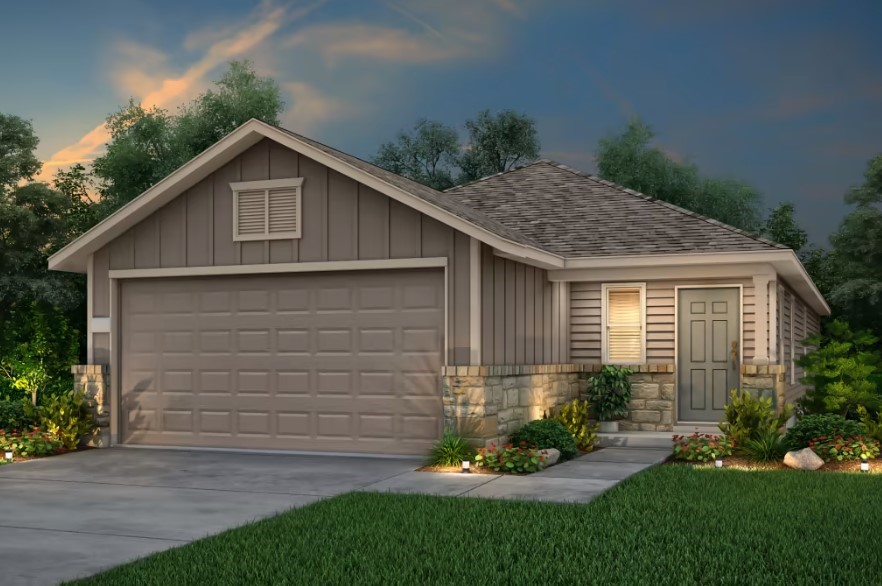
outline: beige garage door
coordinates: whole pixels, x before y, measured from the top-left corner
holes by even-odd
[[[439,383],[442,356],[444,317],[443,272],[427,270],[272,275],[123,281],[121,291],[122,442],[137,444],[412,454],[424,453],[441,431],[442,410]]]

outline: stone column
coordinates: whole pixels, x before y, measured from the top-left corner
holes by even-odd
[[[109,367],[105,365],[72,365],[71,370],[73,375],[75,391],[84,391],[87,399],[87,406],[97,422],[97,428],[92,434],[81,439],[81,444],[86,446],[102,448],[110,446],[110,400]]]

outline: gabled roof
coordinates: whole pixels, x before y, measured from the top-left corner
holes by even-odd
[[[549,160],[541,160],[516,169],[447,190],[446,194],[460,204],[476,210],[536,242],[544,249],[564,257],[583,257],[777,250],[787,249],[780,245],[687,210]]]

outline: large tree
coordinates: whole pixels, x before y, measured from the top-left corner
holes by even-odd
[[[39,142],[31,122],[14,115],[7,115],[0,113],[0,195],[16,187],[21,180],[31,180],[39,171],[42,165],[35,155],[35,150]]]
[[[630,122],[621,134],[601,139],[597,151],[597,164],[600,175],[604,178],[649,195],[739,228],[755,233],[761,231],[762,225],[760,210],[761,197],[754,187],[735,180],[703,177],[695,165],[674,160],[660,148],[651,144],[655,133],[639,119]]]
[[[843,220],[831,239],[833,246],[832,254],[839,276],[828,296],[837,315],[849,321],[855,329],[867,328],[882,336],[882,155],[878,155],[868,163],[863,184],[851,190],[845,197],[846,202],[856,206]]]
[[[763,236],[773,241],[786,246],[798,253],[805,247],[808,241],[807,232],[799,226],[794,216],[795,209],[793,204],[789,202],[783,202],[773,209],[766,220],[763,232]]]
[[[534,120],[528,116],[511,110],[505,110],[494,114],[485,109],[475,117],[464,122],[469,137],[465,144],[460,144],[460,137],[455,129],[440,122],[419,119],[411,132],[400,132],[395,141],[382,144],[372,161],[379,166],[439,190],[505,171],[538,158],[540,147]]]
[[[141,193],[231,131],[251,118],[256,118],[272,124],[278,124],[278,117],[284,106],[276,81],[257,76],[248,62],[232,62],[224,75],[215,83],[216,87],[208,90],[174,114],[159,108],[146,108],[133,100],[117,112],[108,117],[106,125],[111,137],[105,153],[94,160],[93,169],[101,196],[101,216],[105,216]]]
[[[395,141],[383,143],[374,159],[374,163],[381,167],[439,190],[443,190],[453,186],[459,150],[459,140],[456,130],[439,122],[419,119],[411,132],[400,132]]]

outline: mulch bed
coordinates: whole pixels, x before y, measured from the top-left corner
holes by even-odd
[[[730,468],[742,470],[791,470],[782,461],[778,461],[765,463],[755,462],[741,456],[731,456],[723,458],[724,468]],[[827,462],[817,471],[824,472],[841,472],[860,473],[860,461]],[[674,465],[681,465],[701,467],[714,467],[714,462],[705,463],[695,462],[687,462],[679,460],[669,459],[665,464]],[[876,462],[870,461],[870,474],[882,474],[882,461]]]

